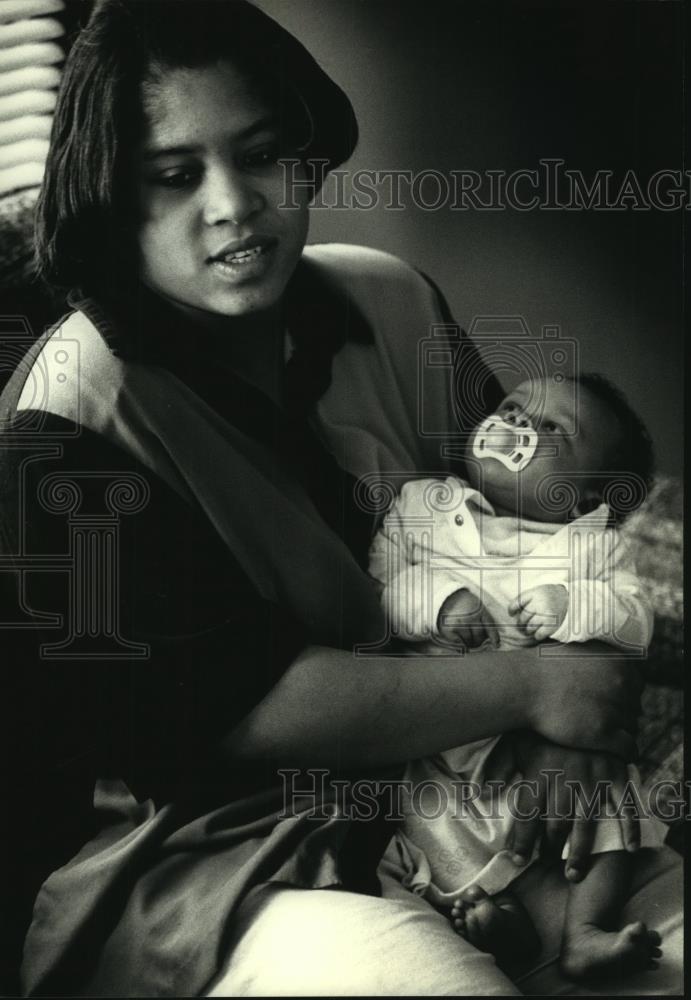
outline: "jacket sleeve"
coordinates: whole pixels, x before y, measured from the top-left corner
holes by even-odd
[[[91,754],[101,773],[115,773],[145,795],[168,788],[264,697],[308,640],[300,626],[281,608],[260,597],[205,516],[124,451],[82,428],[76,437],[63,419],[53,418],[44,426],[41,448],[4,448],[0,460],[0,619],[4,626],[3,685],[18,719],[23,715],[28,724],[17,723],[16,744],[29,759],[57,762]],[[144,484],[145,502],[113,519],[104,500],[110,487],[133,481]],[[90,545],[92,567],[109,544],[113,549],[105,577],[78,569],[79,551]],[[60,447],[51,454],[49,430]],[[69,508],[72,496],[79,496],[79,508]]]

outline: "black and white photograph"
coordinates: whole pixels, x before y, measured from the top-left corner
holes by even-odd
[[[684,996],[684,838],[690,806],[684,768],[683,535],[685,239],[691,205],[683,0],[0,0],[0,634],[2,767],[0,997]]]

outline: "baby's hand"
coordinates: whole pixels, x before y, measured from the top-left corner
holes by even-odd
[[[555,633],[564,621],[568,608],[568,592],[562,584],[544,584],[523,592],[508,606],[509,613],[515,618],[518,629],[524,635],[540,642],[548,638]]]
[[[454,645],[460,645],[468,649],[480,646],[487,639],[487,631],[485,626],[487,622],[487,616],[479,599],[466,589],[460,589],[449,596],[445,601],[439,613],[438,626],[440,635],[445,641]]]

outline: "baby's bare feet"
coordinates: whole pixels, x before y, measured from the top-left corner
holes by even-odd
[[[540,944],[536,931],[527,912],[517,899],[509,894],[503,894],[492,898],[478,886],[473,886],[454,902],[451,913],[451,921],[455,930],[475,947],[493,954],[500,966],[514,962],[520,958],[530,958],[539,952]]]
[[[568,978],[575,981],[614,975],[618,977],[632,971],[651,970],[659,968],[657,960],[662,954],[660,935],[654,931],[649,931],[644,923],[639,921],[631,924],[616,932],[605,931],[595,925],[587,924],[565,931],[560,962],[561,971]]]

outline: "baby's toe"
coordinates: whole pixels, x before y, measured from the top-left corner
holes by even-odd
[[[473,905],[482,900],[489,898],[484,890],[479,885],[474,885],[463,891],[458,901]]]
[[[636,939],[645,946],[649,950],[651,954],[657,954],[658,958],[662,953],[660,946],[660,935],[654,931],[650,931],[646,929],[645,933]]]
[[[450,916],[450,921],[453,928],[456,933],[465,938],[467,938],[466,908],[457,901],[452,908]]]
[[[482,948],[483,936],[481,924],[474,910],[470,909],[467,914],[465,929],[465,935],[468,941],[475,947]]]

